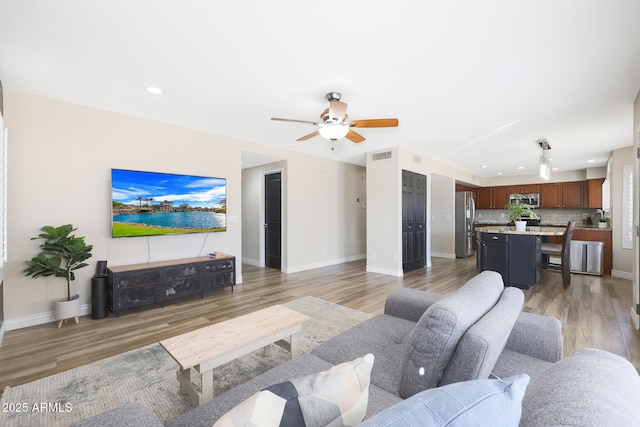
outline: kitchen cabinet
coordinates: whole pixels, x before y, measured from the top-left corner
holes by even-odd
[[[508,267],[508,284],[523,289],[530,289],[532,285],[539,282],[542,272],[542,258],[541,247],[542,237],[538,235],[521,235],[515,234],[509,236]]]
[[[600,209],[602,208],[603,197],[602,186],[605,178],[600,178],[598,179],[591,179],[587,181],[588,191],[588,204],[587,202],[589,208]]]
[[[592,241],[603,242],[603,273],[610,275],[612,270],[612,231],[607,229],[601,230],[585,230],[575,229],[572,238],[575,241]]]
[[[509,191],[510,187],[506,186],[501,186],[497,187],[482,187],[477,189],[476,209],[504,209],[504,207],[508,202]]]
[[[540,185],[540,208],[582,208],[587,206],[586,200],[587,198],[587,188],[584,181],[579,181],[575,182],[551,183]]]
[[[481,232],[477,247],[477,267],[479,271],[491,270],[500,273],[506,285],[518,287],[522,289],[529,289],[540,280],[542,268],[541,235],[530,235],[495,233],[489,233]]]
[[[526,184],[524,185],[514,185],[510,186],[510,189],[509,194],[536,194],[540,193],[540,185],[538,184]]]
[[[562,204],[561,195],[561,184],[559,183],[540,184],[540,208],[561,208],[561,202]]]
[[[562,208],[582,208],[586,206],[585,199],[585,181],[580,181],[578,182],[567,182],[561,183],[562,191]]]
[[[477,254],[477,267],[480,272],[486,270],[495,271],[501,274],[504,282],[508,284],[508,240],[510,236],[506,234],[494,233],[480,233],[480,237],[478,241]]]

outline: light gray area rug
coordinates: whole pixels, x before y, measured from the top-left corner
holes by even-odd
[[[191,409],[194,405],[187,396],[179,394],[179,386],[176,376],[178,365],[158,343],[114,356],[19,386],[4,389],[0,410],[0,427],[65,426],[101,412],[127,404],[137,403],[152,409],[161,420],[165,422]],[[300,339],[303,352],[309,352],[323,342],[343,331],[373,316],[372,315],[312,297],[305,297],[282,305],[310,316],[310,320],[304,324]],[[289,359],[289,353],[274,344],[271,356],[265,357],[261,350],[242,357],[218,368],[214,374],[217,395]]]

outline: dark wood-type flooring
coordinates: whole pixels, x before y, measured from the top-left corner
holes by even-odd
[[[365,271],[365,260],[290,274],[283,274],[278,270],[243,265],[243,283],[236,286],[233,292],[228,288],[201,299],[188,299],[163,307],[124,312],[118,317],[112,314],[103,319],[92,319],[88,316],[81,317],[79,324],[68,323],[59,329],[52,323],[6,332],[0,352],[0,388],[17,385],[146,345],[201,327],[232,318],[265,307],[309,295],[373,314],[381,313],[386,296],[397,288],[408,287],[446,294],[452,293],[476,273],[474,257],[463,260],[434,258],[432,267],[411,272],[400,278]],[[525,311],[557,317],[562,321],[564,329],[565,356],[582,347],[601,348],[623,356],[640,369],[640,332],[634,329],[630,317],[632,301],[632,285],[630,280],[574,274],[571,289],[564,290],[559,272],[544,272],[541,282],[526,292]]]

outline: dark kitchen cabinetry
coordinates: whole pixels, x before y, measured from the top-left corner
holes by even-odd
[[[109,283],[108,291],[109,297],[109,308],[116,313],[121,310],[150,305],[196,295],[203,297],[205,293],[235,285],[235,257],[225,255],[214,258],[203,257],[112,267],[108,269]]]
[[[508,203],[508,199],[510,187],[506,186],[502,186],[498,187],[483,187],[477,189],[477,194],[476,209],[504,209],[504,206]]]
[[[534,235],[529,235],[494,233],[480,233],[477,251],[477,267],[479,271],[489,270],[498,272],[502,275],[505,285],[513,286],[523,289],[529,289],[541,279],[542,256],[540,251],[542,236]]]
[[[508,271],[508,284],[523,289],[528,289],[540,280],[542,271],[541,236],[533,235],[518,235],[514,234],[509,236]]]
[[[480,238],[477,244],[477,266],[479,271],[484,271],[486,270],[495,271],[501,274],[505,283],[508,283],[508,243],[509,235],[497,233],[480,233]]]

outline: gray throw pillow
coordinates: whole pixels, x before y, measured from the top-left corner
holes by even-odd
[[[521,312],[524,301],[524,293],[518,288],[508,287],[503,292],[497,304],[476,323],[468,329],[459,342],[454,354],[446,370],[440,386],[457,382],[477,379],[488,378],[505,346],[515,323]]]
[[[407,349],[403,360],[401,381],[399,391],[401,397],[407,398],[421,391],[438,386],[441,380],[458,343],[463,334],[496,304],[504,288],[502,277],[499,273],[491,271],[483,271],[469,281],[454,294],[438,301],[428,308],[417,323],[409,336]]]

